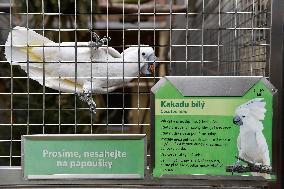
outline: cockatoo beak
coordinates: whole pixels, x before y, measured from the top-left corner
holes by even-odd
[[[147,70],[144,71],[147,72],[143,74],[154,74],[155,70],[155,67],[159,64],[154,62],[158,59],[157,58],[154,54],[152,54],[146,59],[148,63],[146,64],[147,66]]]
[[[157,63],[146,63],[141,69],[141,73],[145,75],[150,75],[154,74],[155,70],[155,68],[157,65]]]
[[[148,71],[153,74],[154,74],[155,68],[154,62],[153,64],[149,64],[148,67]]]
[[[150,75],[153,73],[150,72],[148,66],[149,68],[149,64],[147,63],[145,64],[144,64],[140,71],[141,73],[141,74],[146,75]]]
[[[155,67],[159,64],[154,62],[158,59],[157,58],[154,54],[151,54],[146,60],[147,62],[143,67],[141,70],[141,73],[147,75],[153,74],[155,70]]]
[[[235,116],[233,119],[233,123],[239,126],[243,125],[242,119],[238,116]]]
[[[153,62],[157,60],[157,57],[153,54],[151,54],[151,55],[147,57],[146,61],[149,62]]]

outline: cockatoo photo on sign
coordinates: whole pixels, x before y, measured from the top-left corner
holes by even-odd
[[[109,37],[100,39],[94,32],[95,42],[68,42],[56,43],[30,29],[17,26],[9,33],[5,46],[5,55],[8,62],[12,65],[19,65],[28,75],[32,79],[47,87],[64,92],[69,92],[77,94],[81,100],[87,102],[92,112],[96,113],[96,105],[92,98],[92,93],[98,94],[102,94],[110,92],[130,81],[141,73],[144,74],[151,74],[155,68],[154,64],[156,59],[153,48],[145,45],[137,46],[132,46],[126,49],[121,53],[111,47],[103,46],[109,41]]]
[[[266,111],[265,106],[266,104],[263,98],[255,98],[241,105],[236,109],[234,118],[233,119],[233,123],[239,126],[240,130],[239,135],[237,141],[237,146],[240,159],[241,158],[256,165],[261,164],[259,165],[270,166],[270,162],[269,151],[267,143],[262,131],[264,129],[262,121],[264,120]],[[260,173],[252,172],[252,175],[257,176],[262,176],[267,179],[270,179],[270,175],[265,173]],[[238,160],[234,166],[240,166],[240,160]]]

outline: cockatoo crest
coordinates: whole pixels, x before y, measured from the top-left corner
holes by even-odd
[[[236,115],[241,116],[239,117],[248,116],[253,116],[255,119],[260,120],[264,120],[265,116],[265,112],[267,111],[265,108],[266,103],[263,98],[256,98],[249,101],[244,104],[243,104],[236,109]]]
[[[234,123],[240,126],[242,126],[248,129],[250,128],[251,129],[257,131],[262,131],[263,129],[262,119],[263,121],[264,119],[266,110],[265,108],[265,104],[266,104],[263,98],[255,98],[241,105],[237,108],[235,112],[235,116],[233,120]]]

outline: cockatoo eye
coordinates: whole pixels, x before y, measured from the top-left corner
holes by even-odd
[[[245,118],[244,114],[242,117]]]
[[[145,52],[142,52],[142,56],[145,56]]]

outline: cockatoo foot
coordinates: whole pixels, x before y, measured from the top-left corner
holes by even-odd
[[[92,97],[92,92],[90,91],[86,92],[80,93],[76,93],[80,100],[82,100],[82,101],[87,103],[89,107],[90,112],[94,114],[96,114],[96,104]]]
[[[254,166],[255,169],[258,170],[260,171],[258,172],[270,174],[272,173],[272,167],[268,165],[264,165],[260,163],[255,163]]]
[[[233,173],[237,171],[239,168],[240,166],[241,168],[240,160],[238,159],[236,163],[233,165],[231,173],[232,173],[233,176]]]
[[[102,46],[107,44],[111,39],[112,38],[108,37],[105,36],[101,39],[92,29],[88,30],[92,33],[92,37],[96,38],[95,39],[94,41],[90,41],[89,44],[90,47],[95,47],[97,49]]]
[[[91,41],[90,40],[89,45],[92,49],[93,46],[95,49],[99,49],[98,48],[103,46],[103,45],[107,44],[108,40],[109,42],[110,37],[106,38],[108,37],[105,37],[101,39],[97,42],[93,42]]]

